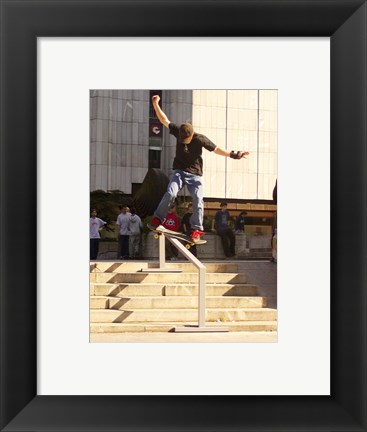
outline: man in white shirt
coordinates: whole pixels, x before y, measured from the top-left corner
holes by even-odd
[[[131,215],[126,206],[120,206],[121,213],[118,215],[116,223],[119,227],[118,240],[118,252],[117,259],[129,259],[129,223]]]
[[[91,213],[90,222],[90,260],[96,260],[98,256],[100,236],[100,230],[108,223],[97,217],[97,212],[94,208]]]

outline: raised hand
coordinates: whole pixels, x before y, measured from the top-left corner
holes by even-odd
[[[248,151],[242,151],[244,152],[240,152],[242,153],[241,158],[246,158],[247,155],[248,157],[249,153]]]
[[[160,96],[158,95],[154,95],[152,98],[152,103],[154,104],[158,104],[160,100]]]
[[[240,151],[234,152],[236,151],[231,151],[229,156],[233,159],[239,159],[246,158],[247,155],[249,155],[249,152],[245,151]]]

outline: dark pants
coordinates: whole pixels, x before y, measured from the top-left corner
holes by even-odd
[[[178,256],[178,249],[171,243],[166,238],[165,245],[165,253],[167,258],[171,258],[173,257],[177,258]]]
[[[90,260],[96,260],[98,256],[99,246],[99,239],[90,239]]]
[[[128,258],[129,256],[129,235],[119,235],[118,254],[118,259],[123,258]]]
[[[196,245],[194,245],[190,247],[190,251],[196,258],[197,256],[197,250]]]
[[[220,236],[223,248],[224,254],[228,257],[235,255],[235,237],[233,233],[232,229],[228,228],[225,229],[217,231],[217,234]]]

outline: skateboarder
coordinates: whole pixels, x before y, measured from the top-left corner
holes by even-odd
[[[218,147],[204,135],[195,133],[193,127],[190,123],[185,123],[180,126],[170,121],[159,105],[160,97],[156,95],[152,97],[152,103],[157,116],[160,122],[169,129],[170,134],[174,135],[177,139],[176,146],[176,154],[173,164],[173,174],[167,190],[154,214],[154,216],[148,225],[149,229],[159,231],[162,223],[171,205],[174,201],[178,193],[186,184],[193,201],[193,214],[191,218],[191,232],[190,236],[196,243],[203,234],[203,213],[204,209],[203,198],[203,186],[201,178],[203,174],[202,147],[219,155],[236,159],[240,159],[250,154],[245,151],[230,151],[222,149]]]

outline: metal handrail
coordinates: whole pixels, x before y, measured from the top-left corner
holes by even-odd
[[[206,285],[206,267],[178,240],[174,238],[167,236],[167,239],[198,269],[199,276],[198,287],[198,324],[199,328],[205,327],[205,309],[206,291],[205,293]],[[164,235],[162,232],[163,242],[164,244]],[[161,261],[161,248],[160,250],[160,263]]]

